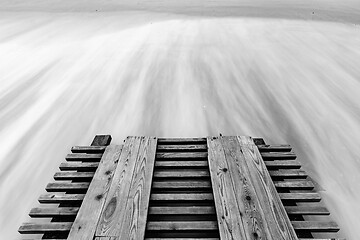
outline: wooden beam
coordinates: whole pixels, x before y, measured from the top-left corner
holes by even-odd
[[[266,161],[264,162],[266,166],[269,170],[278,169],[300,169],[301,167],[301,163],[295,160],[275,160],[273,161]]]
[[[161,168],[183,168],[187,167],[190,168],[201,168],[208,167],[208,161],[156,161],[155,164],[156,167]]]
[[[77,203],[83,201],[85,194],[65,194],[67,195],[56,193],[52,193],[54,194],[44,194],[39,197],[38,201],[41,203]]]
[[[107,146],[73,146],[71,149],[72,152],[75,153],[85,153],[90,154],[103,153],[105,151],[106,147]]]
[[[78,172],[70,171],[68,172],[59,172],[55,173],[54,178],[56,180],[75,180],[88,181],[92,179],[94,175],[94,172]]]
[[[245,229],[244,222],[241,217],[245,211],[243,211],[244,207],[245,206],[241,205],[242,209],[239,208],[237,199],[235,199],[241,195],[241,192],[237,192],[234,188],[231,176],[228,171],[229,167],[224,152],[220,139],[216,137],[208,137],[207,141],[208,147],[208,159],[214,198],[220,235],[221,240],[234,239],[246,239]],[[241,215],[238,213],[242,212]]]
[[[211,186],[210,182],[206,181],[162,181],[154,181],[152,184],[152,188],[155,189],[184,189],[182,188],[188,189],[198,188],[197,189],[211,188]]]
[[[319,202],[321,199],[321,195],[315,192],[313,193],[279,193],[281,200],[288,201],[307,202]]]
[[[24,234],[40,234],[48,232],[65,232],[69,231],[72,225],[72,222],[62,222],[60,223],[54,222],[50,223],[23,223],[23,224],[18,230],[19,233]]]
[[[103,154],[101,153],[92,154],[76,153],[70,153],[72,154],[67,154],[66,158],[64,158],[68,161],[78,161],[95,162],[99,162]]]
[[[208,177],[210,176],[208,171],[206,170],[178,170],[174,169],[176,170],[158,170],[155,172],[154,173],[154,178],[201,178]]]
[[[250,239],[254,238],[277,239],[298,239],[274,186],[258,149],[250,137],[208,137],[209,164],[218,219],[220,235],[221,239]],[[230,214],[235,214],[231,218]],[[228,229],[230,225],[233,229]]]
[[[264,161],[269,160],[277,159],[278,160],[291,160],[296,159],[296,157],[295,153],[291,152],[262,152],[261,155]]]
[[[128,137],[125,142],[123,152],[120,157],[120,161],[113,178],[113,183],[110,188],[108,197],[106,200],[105,207],[102,212],[96,231],[96,236],[116,236],[122,239],[144,239],[147,216],[147,212],[150,196],[151,183],[155,159],[157,140],[155,137]]]
[[[157,150],[157,152],[166,151],[171,152],[175,152],[182,151],[180,152],[191,151],[205,151],[207,150],[207,146],[204,144],[202,145],[158,145]]]
[[[72,170],[90,171],[94,171],[98,168],[99,164],[98,162],[64,162],[60,164],[59,169],[63,171]]]
[[[304,230],[314,232],[337,232],[340,230],[338,226],[335,222],[328,222],[310,221],[293,221],[291,222],[295,230]]]
[[[164,153],[156,153],[156,158],[159,159],[184,159],[201,158],[207,158],[207,152],[168,152]]]
[[[285,179],[292,178],[307,178],[308,175],[307,174],[305,171],[297,169],[279,169],[277,170],[270,170],[269,173],[271,177],[276,178],[287,178]]]
[[[91,146],[108,146],[110,143],[112,139],[110,135],[96,135],[91,144]]]
[[[259,150],[261,153],[266,152],[289,152],[293,149],[292,148],[291,146],[287,144],[282,144],[284,145],[259,145],[257,146]]]
[[[275,181],[274,184],[276,188],[280,189],[299,190],[310,190],[314,188],[314,186],[312,182],[308,180],[293,180],[291,181]]]
[[[210,201],[214,199],[213,196],[214,195],[209,193],[205,193],[181,194],[156,194],[152,193],[151,196],[150,200],[155,201]]]
[[[178,214],[197,215],[205,215],[214,214],[215,212],[215,208],[210,206],[200,206],[180,207],[155,207],[155,206],[149,208],[149,214],[152,215],[167,215],[174,214],[174,215]]]
[[[161,144],[206,144],[206,138],[158,138],[158,143]]]
[[[110,187],[112,180],[112,176],[118,163],[122,147],[123,146],[115,145],[117,146],[109,145],[106,149],[100,162],[99,168],[98,168],[90,185],[81,207],[69,234],[68,240],[87,240],[93,238],[100,215],[102,209]]]
[[[330,213],[327,209],[327,208],[320,206],[285,206],[286,212],[290,215],[329,215]]]
[[[29,216],[33,218],[46,218],[62,216],[75,216],[77,213],[79,209],[78,207],[59,207],[57,208],[34,208],[30,210]]]
[[[167,222],[161,221],[157,222],[153,221],[149,221],[147,224],[147,229],[150,231],[168,231],[172,230],[183,231],[191,231],[212,230],[216,230],[218,229],[217,222],[215,221],[189,221],[185,222],[177,221],[172,221],[174,222],[168,221]]]

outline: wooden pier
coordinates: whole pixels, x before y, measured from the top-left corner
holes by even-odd
[[[314,233],[324,234],[322,240],[339,239],[333,234],[339,230],[337,224],[330,219],[328,210],[322,205],[320,196],[314,189],[314,185],[301,166],[289,145],[266,145],[263,139],[243,136],[222,136],[202,138],[162,138],[139,136],[127,137],[123,145],[110,145],[111,137],[107,135],[100,135],[95,137],[90,146],[74,146],[60,166],[60,172],[55,173],[53,183],[49,183],[46,188],[47,193],[39,197],[40,207],[32,209],[29,215],[33,218],[46,218],[50,221],[24,223],[19,229],[20,234],[41,234],[41,239],[96,240],[175,240],[196,239],[201,240],[230,239],[237,240],[270,239],[277,240],[314,239]]]

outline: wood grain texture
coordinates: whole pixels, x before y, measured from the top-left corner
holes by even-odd
[[[59,172],[55,173],[54,178],[56,180],[78,180],[87,181],[92,179],[94,175],[94,172],[78,172],[70,171],[68,172]]]
[[[321,199],[321,197],[319,193],[313,192],[315,193],[312,192],[308,193],[279,193],[280,199],[285,201],[289,201],[306,202],[319,202]]]
[[[153,137],[128,137],[125,141],[124,147],[116,170],[113,178],[113,182],[109,190],[108,198],[106,200],[105,206],[101,214],[99,223],[96,229],[96,236],[117,236],[123,239],[140,239],[144,238],[148,205],[150,196],[151,181],[152,177],[155,158],[157,139]]]
[[[151,196],[150,200],[155,201],[209,201],[214,199],[213,196],[213,194],[207,193],[195,193],[191,194],[187,193],[188,194],[151,194]]]
[[[58,208],[34,208],[30,210],[29,216],[33,218],[46,218],[62,216],[75,216],[77,213],[79,209],[78,207],[60,207]]]
[[[204,144],[200,144],[202,145],[158,145],[157,150],[157,152],[167,151],[168,152],[175,152],[180,151],[184,152],[189,151],[205,151],[207,150],[207,146]]]
[[[186,207],[182,206],[184,207],[150,207],[149,210],[149,214],[156,215],[182,214],[197,215],[201,215],[201,214],[205,215],[214,214],[215,212],[215,208],[211,206],[194,206]]]
[[[293,228],[274,186],[270,176],[258,150],[251,138],[245,137],[209,137],[208,141],[209,161],[210,173],[212,181],[216,210],[218,216],[219,228],[221,239],[256,239],[297,240],[296,234]],[[229,213],[234,215],[227,217]],[[235,224],[230,222],[235,220]],[[232,229],[227,228],[232,225]]]
[[[69,231],[72,225],[72,222],[62,222],[60,223],[24,223],[18,230],[19,233],[24,234],[41,234],[47,232],[64,232]]]
[[[42,203],[77,203],[83,201],[85,194],[66,194],[66,195],[58,193],[53,193],[55,194],[42,194],[38,199],[39,202]]]
[[[218,226],[216,221],[189,221],[185,222],[177,221],[169,222],[171,221],[164,222],[162,221],[156,222],[151,221],[147,223],[147,229],[151,231],[161,231],[179,230],[177,231],[185,230],[189,231],[206,230],[217,230]]]
[[[157,139],[154,137],[145,137],[142,140],[136,161],[128,199],[126,205],[125,213],[121,227],[118,231],[117,235],[121,239],[127,239],[131,240],[144,239],[147,220],[149,201],[154,168],[155,157],[157,144]]]
[[[108,191],[112,181],[112,177],[118,163],[122,147],[123,146],[115,145],[113,146],[108,146],[105,151],[92,181],[90,185],[81,207],[69,234],[68,240],[82,240],[92,239],[94,235],[100,214],[107,196]]]
[[[328,215],[331,213],[325,207],[321,206],[285,206],[286,212],[290,215]]]
[[[295,230],[308,230],[312,232],[337,232],[340,230],[338,226],[335,222],[328,222],[310,221],[293,221],[291,222]]]
[[[184,159],[201,158],[205,158],[207,157],[207,153],[205,152],[165,152],[161,153],[156,153],[156,158],[160,160],[161,159]]]
[[[244,156],[248,172],[248,178],[253,184],[257,199],[261,207],[264,220],[268,223],[268,229],[271,237],[268,239],[278,239],[290,240],[292,239],[297,240],[297,236],[293,228],[278,194],[263,160],[258,149],[250,137],[241,136],[236,138],[241,147],[241,151]]]
[[[222,240],[235,239],[246,239],[244,222],[243,221],[240,214],[244,209],[239,209],[236,198],[238,194],[234,192],[234,186],[228,171],[229,167],[219,138],[213,137],[208,137],[207,141],[208,147],[208,157],[210,174],[213,190],[213,194],[215,203],[220,237]]]

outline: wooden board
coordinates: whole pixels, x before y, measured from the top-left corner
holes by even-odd
[[[100,162],[99,168],[97,169],[88,191],[84,199],[84,201],[75,220],[74,224],[70,231],[69,235],[68,240],[82,240],[92,239],[94,235],[100,214],[102,209],[110,186],[112,181],[112,176],[117,165],[120,155],[122,147],[117,145],[113,146],[109,145],[106,149]]]
[[[96,237],[107,236],[116,236],[122,239],[144,239],[148,205],[150,197],[151,182],[152,178],[156,151],[157,139],[153,137],[128,137],[125,142],[122,154],[121,153],[119,164],[115,172],[113,179],[113,183],[110,188],[108,197],[106,200],[105,207],[102,212],[96,230]]]
[[[210,176],[211,175],[213,190],[221,239],[251,239],[255,238],[283,240],[298,239],[274,186],[265,165],[257,148],[250,137],[209,137],[208,140]]]

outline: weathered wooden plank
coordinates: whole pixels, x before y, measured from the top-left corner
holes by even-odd
[[[29,216],[33,218],[45,218],[63,216],[75,216],[77,213],[79,209],[78,207],[59,207],[57,208],[34,208],[30,210]]]
[[[174,214],[174,215],[178,214],[197,215],[206,215],[215,214],[215,208],[210,206],[191,206],[189,207],[150,207],[149,210],[149,215],[167,215]]]
[[[158,142],[159,146],[161,144],[206,144],[206,138],[158,138]]]
[[[315,192],[313,193],[279,193],[281,200],[287,200],[301,202],[318,202],[321,200],[321,196],[317,193]]]
[[[251,181],[254,187],[261,211],[260,211],[264,223],[264,227],[266,227],[269,234],[268,239],[281,239],[288,240],[292,239],[297,240],[297,236],[293,228],[286,212],[273,183],[258,149],[250,137],[241,136],[236,138],[241,148],[240,150],[244,157],[244,165],[240,164],[238,166],[242,168],[247,177],[247,181]],[[230,144],[236,141],[230,141],[232,137],[227,141]]]
[[[327,209],[327,208],[320,206],[285,206],[286,211],[288,214],[295,215],[329,215],[330,213]]]
[[[221,240],[218,238],[145,238],[145,240]],[[332,239],[325,239],[328,240],[334,240]],[[338,239],[333,239],[336,240]],[[314,240],[313,238],[312,240]],[[322,238],[321,240],[323,240]]]
[[[207,152],[164,152],[162,153],[156,153],[156,158],[159,159],[186,159],[207,158]]]
[[[299,238],[299,240],[347,240],[343,238],[324,238],[318,239],[320,238],[314,238],[316,239],[312,238],[311,239],[309,238]]]
[[[295,153],[291,152],[262,152],[261,155],[264,161],[269,160],[277,159],[280,160],[291,160],[296,159],[296,157]]]
[[[180,152],[191,151],[206,151],[207,147],[205,144],[201,144],[203,145],[158,145],[157,150],[157,152],[165,151],[170,152],[175,152],[182,151]]]
[[[151,182],[153,171],[156,151],[157,139],[153,137],[132,137],[125,140],[124,154],[121,154],[120,161],[121,165],[117,167],[114,177],[114,184],[110,187],[109,194],[105,207],[101,215],[99,223],[96,230],[96,236],[118,236],[122,239],[144,239],[148,205],[150,196]]]
[[[291,222],[295,230],[305,230],[313,232],[337,232],[340,230],[338,226],[335,222],[328,222],[310,221],[293,221]]]
[[[156,161],[155,163],[155,167],[162,168],[195,168],[204,167],[208,167],[208,161]]]
[[[154,172],[154,178],[199,178],[208,177],[210,176],[208,171],[206,170],[158,170]]]
[[[119,238],[117,237],[95,237],[94,240],[119,240]]]
[[[306,172],[302,170],[296,169],[280,169],[276,170],[270,170],[269,172],[270,176],[276,178],[274,177],[283,178],[305,178],[308,176]]]
[[[98,167],[99,163],[97,162],[64,162],[60,164],[59,169],[63,171],[73,170],[90,171],[95,171]]]
[[[83,203],[75,220],[73,227],[72,227],[67,240],[85,240],[93,238],[101,211],[104,205],[105,199],[107,198],[107,194],[112,181],[112,177],[120,157],[122,146],[113,146],[109,145],[106,149],[104,153],[99,166],[89,187],[88,193],[86,195]]]
[[[48,232],[65,232],[69,231],[72,225],[72,222],[54,222],[50,223],[23,223],[23,224],[18,230],[19,233],[24,234],[40,234]]]
[[[110,135],[96,135],[91,144],[91,146],[105,146],[109,145],[112,139]]]
[[[74,203],[83,201],[85,194],[65,194],[67,195],[56,193],[52,194],[44,194],[39,197],[38,201],[41,203]]]
[[[208,193],[196,193],[190,194],[186,193],[188,194],[151,194],[150,200],[155,201],[207,201],[212,200],[214,199],[212,194]]]
[[[266,161],[264,162],[266,166],[269,170],[274,169],[297,169],[301,168],[301,164],[298,161],[294,160],[275,160],[273,161]]]
[[[189,189],[198,188],[211,188],[211,185],[209,181],[165,181],[161,182],[155,181],[152,184],[152,188],[155,189],[172,189],[185,188]]]
[[[293,149],[292,148],[291,146],[287,144],[282,144],[284,145],[259,145],[257,146],[259,150],[261,153],[268,152],[289,152]]]
[[[136,160],[133,178],[130,187],[129,197],[127,198],[126,207],[123,218],[121,225],[121,229],[114,229],[117,231],[116,236],[120,236],[119,239],[144,239],[147,220],[149,201],[154,168],[155,157],[157,144],[157,139],[154,137],[145,137],[142,141],[139,150],[138,156]]]
[[[46,191],[49,192],[58,192],[75,191],[83,191],[88,189],[89,185],[89,183],[67,183],[59,182],[55,182],[53,183],[49,183],[46,187]]]
[[[314,188],[314,186],[312,182],[308,180],[296,180],[292,181],[274,181],[274,184],[276,188],[286,189],[290,189],[290,190],[294,189],[299,190],[310,190]]]
[[[155,221],[151,221],[147,223],[147,229],[151,231],[166,231],[173,230],[171,231],[177,230],[179,231],[184,230],[188,231],[207,230],[216,230],[218,229],[217,222],[215,221],[188,221],[184,222],[178,221],[168,222],[158,221],[160,222]]]
[[[54,178],[56,180],[81,180],[83,181],[90,180],[93,178],[94,174],[94,172],[75,172],[72,171],[68,172],[59,172],[55,173]]]
[[[97,153],[103,153],[105,151],[106,147],[107,146],[73,146],[71,149],[72,152],[75,153],[86,153],[90,154]]]
[[[236,199],[241,193],[234,192],[234,186],[230,175],[228,172],[229,167],[219,138],[213,137],[208,137],[207,141],[208,147],[208,159],[214,198],[219,228],[220,238],[224,240],[231,239],[246,239],[244,222],[241,217],[240,213],[244,208],[240,210]]]
[[[95,162],[99,162],[103,154],[93,154],[75,153],[70,153],[72,154],[67,154],[66,158],[64,158],[68,161],[78,161]]]

